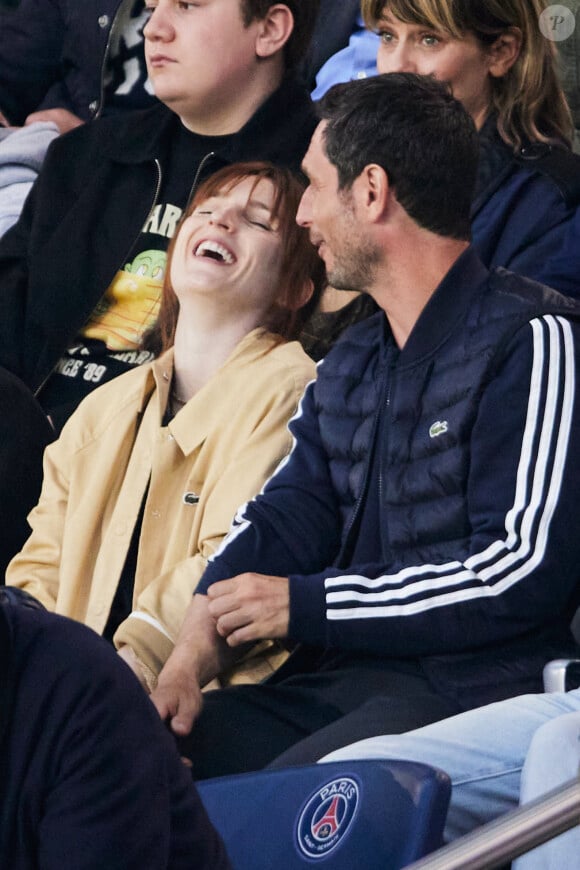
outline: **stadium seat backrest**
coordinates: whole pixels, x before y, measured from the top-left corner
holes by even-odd
[[[217,778],[196,783],[212,822],[224,839],[234,870],[292,870],[305,867],[335,870],[397,870],[441,845],[442,833],[450,795],[450,781],[442,771],[418,763],[394,760],[367,760],[347,762],[336,762]]]

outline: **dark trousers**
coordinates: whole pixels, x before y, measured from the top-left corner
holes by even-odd
[[[202,779],[271,767],[280,767],[314,763],[327,753],[356,740],[381,734],[399,733],[428,724],[459,712],[455,705],[434,692],[418,664],[411,662],[395,662],[388,670],[359,667],[330,670],[291,676],[277,682],[232,687],[206,694],[204,708],[189,737],[178,741],[181,753],[192,760],[194,779]]]

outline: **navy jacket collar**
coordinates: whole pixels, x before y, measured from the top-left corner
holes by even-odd
[[[423,309],[400,355],[400,364],[412,364],[436,352],[439,347],[455,329],[457,324],[463,320],[475,297],[480,294],[482,285],[488,280],[489,272],[481,262],[474,249],[470,246],[459,257],[445,276]]]

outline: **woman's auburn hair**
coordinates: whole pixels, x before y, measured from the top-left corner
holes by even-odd
[[[275,302],[268,312],[261,326],[285,340],[296,338],[305,322],[317,305],[324,285],[324,266],[309,238],[308,231],[297,224],[295,218],[305,185],[299,177],[288,169],[263,161],[230,164],[207,178],[198,188],[181,218],[168,249],[168,255],[158,321],[144,338],[143,346],[158,354],[173,346],[179,310],[179,302],[171,284],[171,265],[177,238],[183,223],[201,203],[221,192],[227,192],[246,179],[253,178],[252,192],[261,181],[268,180],[272,182],[275,192],[271,218],[277,221],[281,245],[279,291]],[[313,290],[309,300],[303,305],[304,294],[307,287]]]
[[[503,140],[516,151],[528,143],[540,142],[571,145],[573,134],[573,122],[569,106],[560,81],[558,53],[555,43],[542,35],[539,24],[540,14],[549,6],[549,0],[386,0],[362,0],[361,7],[366,26],[374,30],[386,10],[404,23],[417,24],[448,34],[451,38],[460,39],[467,33],[472,33],[486,50],[504,33],[518,31],[521,37],[520,55],[505,76],[491,79],[492,93],[491,110],[496,113],[498,131]]]

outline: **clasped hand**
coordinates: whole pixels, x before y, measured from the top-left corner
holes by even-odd
[[[244,573],[233,578],[215,583],[209,587],[207,593],[209,614],[215,621],[218,634],[232,647],[245,643],[263,639],[283,638],[287,636],[289,625],[289,578],[251,573]]]
[[[287,637],[289,622],[289,582],[287,578],[247,573],[210,585],[207,595],[194,595],[175,647],[159,676],[157,687],[151,694],[151,698],[162,719],[169,719],[174,733],[182,736],[188,734],[201,709],[203,701],[201,687],[218,674],[229,663],[223,653],[230,648],[232,664],[238,654],[233,652],[233,648],[258,640]]]

